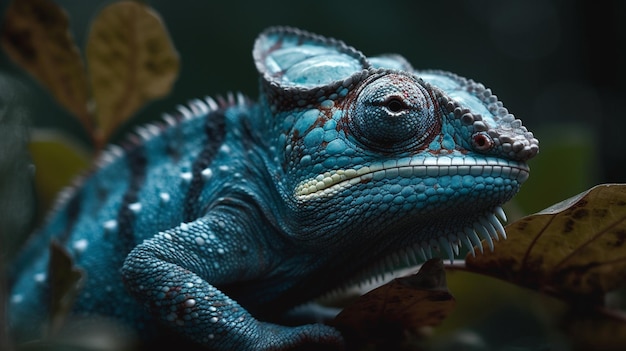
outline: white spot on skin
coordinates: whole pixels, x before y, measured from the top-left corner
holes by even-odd
[[[186,223],[181,223],[180,226],[180,230],[184,232],[188,230],[189,229],[189,225]]]
[[[23,295],[19,294],[16,294],[11,297],[11,303],[15,304],[19,304],[19,303],[23,302],[24,298]]]
[[[221,152],[229,154],[231,151],[230,147],[228,145],[224,144],[220,147],[220,150]]]
[[[196,237],[195,240],[196,244],[199,245],[203,245],[205,244],[205,240],[201,237]]]
[[[128,209],[132,211],[132,212],[136,214],[140,212],[142,208],[142,207],[141,203],[137,202],[136,202],[128,205]]]
[[[82,239],[77,241],[73,243],[73,248],[77,253],[81,253],[85,251],[88,246],[88,242],[86,239]]]
[[[205,181],[210,179],[211,178],[213,174],[212,169],[208,168],[202,170],[201,174],[202,176]]]
[[[182,172],[180,175],[181,179],[187,183],[191,181],[193,176],[191,172]]]
[[[46,274],[44,273],[38,273],[34,275],[34,281],[38,283],[42,283],[44,282],[46,278]]]
[[[170,200],[170,196],[169,194],[165,192],[161,192],[159,195],[159,197],[162,203],[168,203]]]
[[[172,240],[172,236],[168,233],[164,233],[163,235],[165,239],[170,240]]]
[[[229,167],[226,165],[221,165],[220,167],[219,165],[219,170],[225,172],[229,171]]]
[[[116,220],[109,220],[105,222],[104,222],[103,226],[106,231],[110,233],[116,230],[118,225]]]
[[[188,308],[195,306],[196,302],[194,299],[189,299],[185,301],[185,307],[189,307]]]

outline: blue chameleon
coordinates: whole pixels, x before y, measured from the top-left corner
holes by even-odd
[[[281,316],[290,309],[349,283],[366,279],[402,264],[414,265],[439,253],[453,259],[463,244],[473,252],[504,236],[502,204],[515,195],[530,173],[526,162],[538,153],[538,141],[484,85],[443,71],[417,71],[399,55],[368,57],[342,42],[292,28],[274,27],[262,32],[254,44],[253,59],[260,76],[260,94],[257,102],[238,94],[192,101],[161,121],[138,129],[124,144],[110,146],[87,175],[61,195],[53,212],[17,261],[9,303],[11,328],[20,340],[36,337],[46,328],[51,279],[48,269],[50,241],[62,245],[85,276],[67,323],[82,326],[96,320],[112,320],[122,330],[131,330],[143,339],[176,338],[214,350],[284,350],[308,345],[340,350],[346,343],[338,329],[319,323],[290,326],[280,325]]]

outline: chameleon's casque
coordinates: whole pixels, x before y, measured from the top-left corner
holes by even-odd
[[[343,42],[280,26],[261,33],[254,46],[253,58],[260,75],[260,98],[255,102],[240,95],[193,101],[158,123],[141,128],[123,146],[110,146],[88,175],[61,196],[52,215],[17,261],[9,305],[11,326],[20,339],[36,337],[46,321],[50,279],[48,268],[50,240],[63,245],[87,276],[72,310],[72,317],[85,322],[96,316],[110,318],[148,338],[171,334],[212,349],[286,349],[314,342],[340,348],[344,339],[336,329],[319,323],[292,327],[278,325],[280,315],[291,308],[356,279],[368,278],[400,263],[415,264],[439,251],[452,259],[462,245],[483,250],[481,240],[489,246],[504,235],[502,204],[511,198],[530,174],[526,161],[538,153],[538,142],[484,85],[443,71],[415,71],[403,57],[393,55],[368,58]]]

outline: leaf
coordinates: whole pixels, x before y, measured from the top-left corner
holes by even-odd
[[[331,323],[350,338],[356,340],[365,340],[374,342],[393,343],[398,341],[406,331],[417,335],[422,327],[438,325],[452,310],[455,303],[454,298],[447,289],[445,273],[441,259],[428,260],[415,275],[395,279],[388,283],[369,292],[344,309]]]
[[[52,241],[50,247],[50,260],[48,276],[50,277],[51,325],[51,330],[53,334],[59,330],[71,309],[81,287],[83,282],[84,272],[74,266],[73,260],[64,247],[56,241]]]
[[[88,168],[90,164],[90,157],[88,152],[78,143],[65,134],[58,132],[39,129],[35,129],[28,147],[33,163],[35,166],[35,185],[41,214],[49,209],[58,193],[65,187],[69,185],[74,178],[81,172]]]
[[[91,130],[92,122],[88,111],[89,91],[83,63],[78,50],[69,31],[69,23],[68,18],[61,8],[53,2],[48,0],[14,0],[7,9],[0,39],[3,48],[10,58],[19,64],[49,90],[60,104],[67,109],[83,123],[87,129]]]
[[[509,239],[496,243],[494,253],[465,258],[468,270],[493,276],[527,287],[552,293],[562,298],[595,298],[598,303],[605,293],[624,285],[626,277],[626,184],[610,184],[598,186],[535,214],[524,218],[506,227]]]
[[[613,311],[604,310],[596,311],[585,311],[575,310],[565,314],[560,320],[560,327],[567,336],[569,343],[576,346],[575,350],[626,350],[626,316],[618,314]]]
[[[179,59],[160,17],[146,5],[131,1],[120,1],[105,7],[93,21],[87,44],[86,52],[93,93],[96,104],[97,121],[100,129],[98,140],[107,140],[114,129],[126,120],[149,100],[164,96],[170,91],[179,69]]]

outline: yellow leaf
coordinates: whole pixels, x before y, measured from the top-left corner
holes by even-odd
[[[50,207],[57,194],[65,187],[71,184],[71,182],[80,172],[86,170],[90,163],[90,158],[89,154],[79,143],[74,141],[64,134],[58,132],[43,130],[34,130],[31,141],[28,146],[35,169],[35,185],[39,202],[40,213],[46,212]]]
[[[497,277],[528,287],[552,293],[561,297],[589,296],[600,299],[602,295],[623,285],[626,280],[626,185],[619,184],[597,186],[583,193],[509,225],[506,229],[509,238],[505,241],[497,242],[493,253],[466,258],[466,266],[472,271]]]
[[[433,259],[426,262],[416,274],[407,277],[397,278],[386,284],[367,293],[341,311],[331,324],[339,329],[351,339],[379,343],[394,343],[399,341],[407,330],[411,334],[419,334],[421,328],[438,325],[453,310],[455,302],[454,298],[447,289],[445,273],[441,259]]]
[[[86,52],[93,93],[96,104],[96,113],[102,140],[107,140],[114,129],[125,121],[149,100],[164,96],[170,91],[179,69],[179,59],[160,17],[147,6],[138,2],[120,1],[105,7],[93,21],[88,40]]]
[[[91,131],[92,122],[88,111],[89,93],[84,66],[78,50],[69,31],[69,24],[67,16],[54,2],[47,0],[14,0],[7,9],[5,16],[0,39],[3,48],[9,56],[49,89],[58,102],[76,116],[84,124],[87,129]]]

